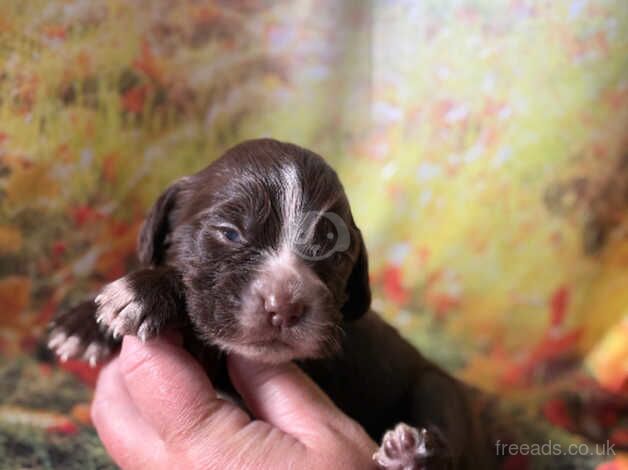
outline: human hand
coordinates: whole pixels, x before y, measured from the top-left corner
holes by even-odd
[[[371,457],[377,446],[357,423],[342,413],[320,389],[299,369],[291,363],[274,366],[255,363],[238,356],[229,356],[228,367],[231,380],[254,417],[250,417],[239,407],[218,397],[215,390],[199,364],[182,348],[162,338],[143,343],[133,336],[125,336],[120,355],[102,369],[92,405],[92,420],[104,445],[116,463],[125,469],[284,469],[362,469],[375,468]]]

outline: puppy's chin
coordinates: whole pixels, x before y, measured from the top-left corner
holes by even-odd
[[[227,340],[215,338],[212,342],[224,351],[228,353],[235,353],[243,356],[255,361],[270,364],[278,364],[295,360],[314,359],[328,357],[336,353],[340,350],[340,340],[334,336],[325,336],[317,341],[310,338],[309,341],[302,341],[292,344],[282,340],[272,339],[265,341],[243,341]]]
[[[229,353],[235,353],[248,358],[257,362],[261,362],[269,364],[281,364],[292,360],[301,358],[302,354],[288,345],[282,344],[241,344],[217,340],[216,342],[220,348]]]

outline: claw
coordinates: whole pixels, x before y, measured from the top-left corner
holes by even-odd
[[[47,344],[49,349],[53,350],[55,349],[62,344],[67,339],[67,335],[61,331],[57,331],[53,330],[52,334],[51,332],[51,337]]]

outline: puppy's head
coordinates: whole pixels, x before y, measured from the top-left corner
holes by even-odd
[[[146,265],[168,264],[176,267],[184,279],[189,318],[200,337],[228,351],[234,351],[260,361],[275,362],[326,356],[338,350],[343,321],[356,320],[369,309],[371,296],[368,281],[367,255],[360,232],[355,225],[342,185],[333,169],[317,154],[297,146],[268,139],[247,141],[234,147],[200,173],[178,180],[163,193],[148,216],[140,235],[138,252],[141,262]]]

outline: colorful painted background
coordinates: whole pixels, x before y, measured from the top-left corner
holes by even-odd
[[[624,0],[346,0],[133,0],[4,0],[0,5],[0,468],[107,468],[111,466],[89,423],[88,405],[96,372],[79,363],[55,364],[40,343],[49,316],[124,273],[133,257],[137,229],[152,200],[175,178],[202,168],[225,149],[244,138],[270,136],[297,143],[322,153],[340,173],[369,248],[375,307],[430,357],[462,378],[500,397],[501,413],[512,421],[510,438],[521,442],[614,443],[617,455],[509,456],[504,468],[566,468],[628,469],[628,3]]]

